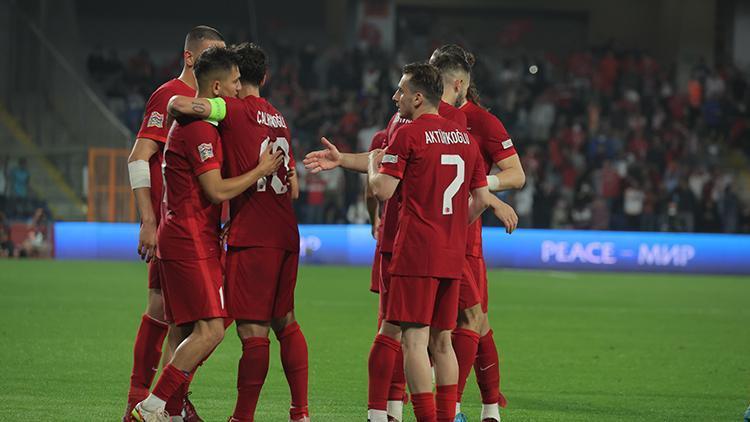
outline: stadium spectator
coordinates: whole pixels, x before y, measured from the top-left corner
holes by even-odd
[[[11,196],[18,199],[23,200],[27,199],[29,196],[29,190],[30,174],[27,168],[27,163],[25,158],[20,158],[16,167],[10,172],[11,184]]]
[[[27,257],[40,258],[49,257],[51,249],[48,238],[49,234],[48,219],[44,209],[38,208],[34,213],[28,225],[28,235],[21,246],[21,255]]]
[[[675,68],[661,64],[646,52],[616,50],[611,42],[602,48],[579,49],[566,55],[555,52],[521,52],[512,56],[496,49],[476,50],[483,59],[474,66],[475,77],[483,90],[482,104],[503,120],[524,160],[531,156],[536,164],[527,171],[527,189],[511,197],[520,211],[522,226],[542,228],[552,225],[596,229],[749,231],[741,216],[750,203],[750,197],[743,188],[750,157],[750,126],[748,115],[747,77],[733,65],[710,67],[705,60],[697,60],[686,82],[679,82]],[[419,43],[404,42],[391,56],[375,48],[331,49],[315,53],[315,46],[269,42],[271,78],[266,88],[271,99],[294,125],[296,151],[316,149],[320,135],[330,133],[340,151],[365,151],[371,132],[382,128],[393,109],[389,96],[399,77],[398,63],[420,51]],[[100,70],[111,76],[104,91],[119,95],[122,120],[128,122],[141,114],[126,98],[151,90],[163,78],[157,69],[174,65],[173,61],[159,65],[143,52],[118,67],[115,53],[98,47],[90,58],[92,80]],[[361,197],[361,184],[345,176],[339,180],[317,180],[302,189],[303,199],[298,205],[301,223],[332,223],[346,221],[345,211]],[[716,210],[718,224],[707,223],[705,209]],[[713,202],[704,202],[709,184]],[[685,178],[691,195],[678,185]],[[706,178],[728,181],[710,185]],[[585,185],[592,189],[590,195],[580,193]],[[310,179],[300,170],[301,183]],[[437,44],[438,36],[426,42]],[[344,195],[331,195],[336,189]]]

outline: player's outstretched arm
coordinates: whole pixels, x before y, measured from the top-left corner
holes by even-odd
[[[376,149],[369,153],[368,174],[368,182],[371,192],[378,200],[383,201],[390,199],[393,195],[400,182],[400,179],[387,174],[380,173],[378,170],[386,150]]]
[[[317,173],[321,171],[333,169],[340,166],[344,168],[362,173],[367,173],[368,153],[360,153],[356,154],[342,153],[326,138],[322,137],[321,142],[326,149],[309,152],[302,161],[306,169],[313,173]]]
[[[492,192],[504,191],[512,189],[521,189],[525,184],[525,175],[519,156],[515,154],[511,156],[499,161],[496,163],[500,171],[499,173],[487,176],[487,180],[489,188]]]
[[[258,165],[252,170],[239,176],[227,179],[223,179],[219,169],[210,170],[198,176],[199,182],[202,189],[210,201],[217,204],[233,198],[246,190],[255,184],[262,178],[273,174],[283,162],[283,153],[280,149],[272,153],[272,146],[270,143],[264,150],[262,154]]]
[[[133,190],[137,207],[141,220],[141,225],[139,233],[138,253],[147,263],[155,256],[156,244],[156,216],[151,201],[151,182],[149,160],[159,149],[158,143],[147,138],[137,138],[128,160],[128,167],[131,186]]]

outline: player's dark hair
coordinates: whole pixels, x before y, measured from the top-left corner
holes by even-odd
[[[225,72],[231,72],[232,68],[237,65],[237,55],[232,51],[223,47],[210,47],[201,54],[196,61],[193,69],[199,87],[204,87],[206,83],[221,78]]]
[[[230,47],[230,49],[237,54],[238,65],[241,76],[241,81],[258,87],[260,86],[266,74],[267,68],[267,56],[260,46],[253,43],[246,42]]]
[[[468,64],[470,73],[476,63],[476,58],[474,54],[455,44],[446,44],[436,49],[433,54],[434,59],[430,62],[441,60],[444,56],[454,56],[456,60],[463,61]],[[473,77],[472,79],[466,95],[467,100],[481,107],[479,91],[475,83]]]
[[[453,55],[457,56],[461,58],[467,63],[469,67],[469,72],[476,62],[475,57],[472,53],[466,50],[462,47],[456,44],[446,44],[434,50],[433,56],[449,55]]]
[[[472,80],[466,94],[466,99],[480,107],[484,108],[481,104],[480,99],[480,95],[478,89],[475,84],[473,80]]]
[[[434,66],[444,75],[447,73],[459,72],[463,72],[470,74],[471,70],[471,66],[466,59],[465,55],[453,54],[440,54],[434,55],[429,62]]]
[[[442,79],[440,73],[436,67],[426,62],[418,62],[408,64],[403,67],[403,74],[410,75],[409,86],[413,91],[422,93],[422,94],[428,102],[437,107],[442,97],[443,87]]]
[[[199,25],[191,29],[186,36],[185,40],[184,49],[190,51],[194,51],[200,43],[206,40],[220,41],[224,41],[224,38],[219,31],[211,27],[203,25]]]

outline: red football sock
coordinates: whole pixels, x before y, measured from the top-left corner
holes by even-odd
[[[454,383],[453,385],[438,385],[436,388],[436,394],[437,422],[454,422],[456,407],[457,387]]]
[[[457,395],[456,400],[460,403],[466,382],[476,358],[479,341],[479,334],[468,329],[458,328],[452,332],[452,342],[458,364],[458,374]]]
[[[182,385],[190,379],[190,377],[182,371],[175,367],[169,364],[164,369],[152,393],[161,400],[168,401]]]
[[[404,361],[402,348],[400,346],[394,363],[391,379],[391,382],[388,397],[388,401],[400,401],[404,400],[405,396],[406,381],[403,363]]]
[[[233,415],[233,418],[240,421],[253,421],[255,411],[260,393],[269,368],[269,348],[270,342],[267,337],[250,337],[242,340],[243,352],[239,364],[237,385],[238,393],[237,400]]]
[[[303,416],[309,416],[308,411],[308,350],[305,338],[297,322],[293,322],[284,328],[277,336],[280,346],[281,362],[290,388],[291,398],[291,404],[290,415],[292,420],[300,419]]]
[[[195,372],[193,372],[188,378],[188,380],[181,385],[169,399],[166,404],[165,409],[169,414],[171,416],[180,416],[184,407],[185,402],[185,398],[188,393],[190,385],[194,376]]]
[[[128,395],[129,402],[133,403],[137,403],[143,400],[147,397],[155,375],[158,369],[161,358],[163,345],[168,329],[168,324],[155,320],[144,313],[136,337],[134,347],[134,356],[130,387]]]
[[[435,404],[435,398],[432,392],[425,393],[411,393],[411,399],[417,422],[437,422],[437,418]]]
[[[474,367],[478,385],[481,393],[483,404],[489,404],[498,403],[500,400],[500,377],[498,353],[494,342],[492,329],[485,336],[480,337],[478,348],[476,361]]]
[[[368,409],[379,410],[387,410],[387,404],[394,364],[401,347],[399,342],[383,334],[379,334],[375,337],[368,360]]]

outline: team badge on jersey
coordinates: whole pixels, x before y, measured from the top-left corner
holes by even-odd
[[[398,156],[397,155],[389,154],[385,154],[382,159],[381,163],[389,163],[396,164],[398,160]]]
[[[208,143],[203,143],[198,146],[198,150],[200,157],[201,161],[204,162],[209,159],[214,157],[213,146],[212,144]]]
[[[507,149],[513,146],[513,144],[512,139],[508,139],[502,142],[503,149]]]
[[[163,128],[164,122],[164,114],[159,113],[155,111],[153,111],[149,117],[147,124],[147,127],[154,127]]]

